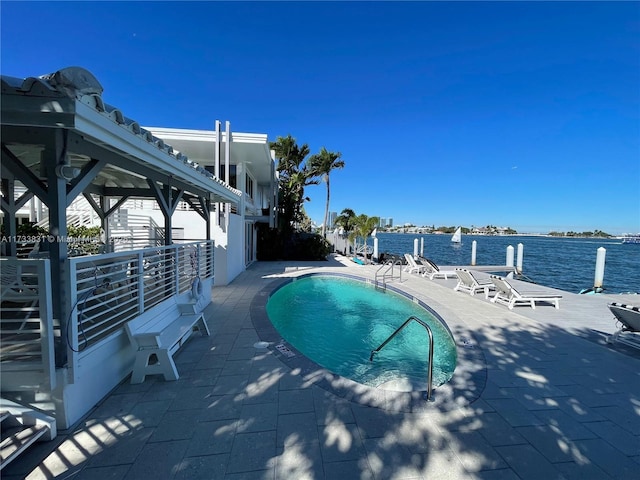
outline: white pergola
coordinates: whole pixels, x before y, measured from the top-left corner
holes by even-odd
[[[36,196],[48,207],[50,233],[56,237],[50,246],[53,314],[63,325],[70,312],[67,236],[66,209],[77,196],[83,195],[101,219],[105,235],[109,238],[108,218],[127,200],[133,198],[151,198],[156,200],[164,216],[165,244],[171,245],[172,216],[179,202],[185,201],[205,220],[206,238],[210,239],[211,205],[215,203],[240,203],[241,192],[229,186],[138,124],[102,100],[103,87],[91,73],[79,67],[70,67],[42,77],[18,78],[2,76],[1,117],[1,187],[2,193],[1,206],[3,214],[8,257],[16,254],[16,212]],[[19,181],[27,190],[18,197],[16,186]]]

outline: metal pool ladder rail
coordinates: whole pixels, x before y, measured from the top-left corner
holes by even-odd
[[[382,283],[381,289],[386,292],[386,277],[390,276],[392,280],[394,277],[394,269],[395,265],[399,265],[399,275],[400,283],[402,280],[402,264],[400,260],[389,260],[377,269],[375,276],[374,282],[375,288],[379,288],[379,281],[378,279],[380,275]],[[386,267],[383,273],[381,270]]]
[[[424,327],[428,333],[429,341],[428,368],[427,389],[426,400],[430,400],[431,396],[432,388],[433,362],[433,354],[434,346],[433,335],[429,325],[417,317],[415,316],[411,316],[399,327],[379,346],[375,349],[371,351],[370,361],[373,361],[374,355],[380,351],[384,347],[403,329],[412,321],[415,321]]]

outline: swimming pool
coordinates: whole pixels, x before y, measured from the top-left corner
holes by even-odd
[[[414,321],[403,330],[370,362],[370,353],[392,334],[408,317],[414,315],[430,325],[434,338],[433,386],[438,386],[449,381],[455,369],[457,358],[455,342],[444,322],[433,312],[397,293],[388,290],[384,292],[375,289],[372,285],[355,279],[329,275],[312,275],[299,278],[283,286],[271,294],[266,306],[268,317],[280,335],[295,348],[318,364],[337,374],[365,385],[403,391],[416,390],[425,390],[427,374],[428,338],[426,330]]]

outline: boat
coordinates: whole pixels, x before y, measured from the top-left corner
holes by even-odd
[[[640,244],[640,234],[636,234],[638,235],[627,235],[623,236],[622,240],[622,244]]]
[[[452,244],[455,245],[460,245],[461,243],[461,237],[462,233],[461,231],[461,227],[458,227],[451,239]]]

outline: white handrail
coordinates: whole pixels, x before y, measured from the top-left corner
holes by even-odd
[[[432,388],[433,364],[433,354],[434,344],[432,331],[428,324],[415,316],[411,316],[399,327],[377,348],[371,351],[370,357],[370,361],[373,361],[374,355],[376,354],[385,346],[403,329],[412,321],[415,321],[424,327],[427,331],[429,339],[428,369],[427,387],[426,400],[430,400],[431,396]]]

